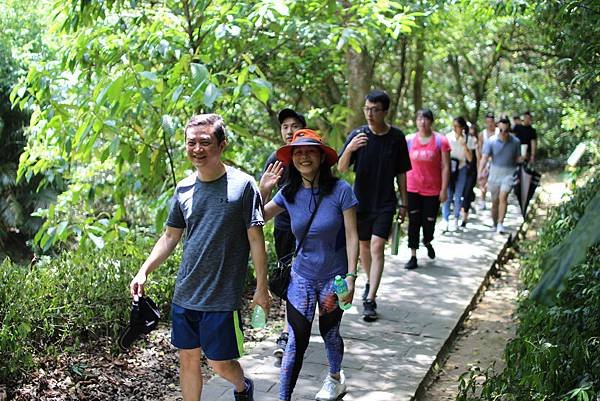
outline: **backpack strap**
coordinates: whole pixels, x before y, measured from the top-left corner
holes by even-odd
[[[441,135],[438,134],[434,132],[434,136],[436,148],[436,151],[441,151]]]
[[[434,132],[434,134],[433,132],[436,147],[436,151],[440,151],[441,149],[441,135],[438,134]],[[409,138],[406,139],[407,143],[408,151],[410,152],[412,146],[412,142],[413,140],[416,136],[416,134],[412,134]]]

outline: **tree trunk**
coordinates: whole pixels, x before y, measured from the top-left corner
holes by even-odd
[[[406,82],[406,57],[408,41],[408,37],[403,35],[400,39],[400,57],[399,61],[400,77],[394,96],[392,103],[388,117],[391,124],[396,120],[399,108],[402,102],[403,92]]]
[[[455,81],[455,85],[456,95],[459,101],[461,113],[462,116],[467,117],[469,113],[465,101],[465,97],[462,80],[462,75],[459,62],[458,57],[453,55],[449,55],[448,60],[452,70],[454,77]]]
[[[350,48],[346,54],[346,59],[348,71],[348,75],[347,80],[348,84],[347,97],[348,95],[347,106],[351,111],[346,120],[346,127],[348,132],[356,127],[365,123],[362,107],[364,106],[364,99],[370,90],[373,79],[373,70],[371,67],[372,63],[369,54],[365,48],[358,54],[354,49]]]
[[[413,87],[413,100],[414,112],[418,111],[418,110],[423,108],[422,89],[423,85],[424,71],[424,65],[425,43],[421,33],[416,39],[415,58],[415,65]]]

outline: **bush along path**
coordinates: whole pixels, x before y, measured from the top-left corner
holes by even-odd
[[[8,393],[7,400],[24,401],[38,400],[45,401],[84,400],[88,401],[127,400],[145,400],[152,401],[166,399],[180,400],[178,361],[177,351],[170,345],[170,324],[165,322],[160,324],[159,328],[136,342],[128,352],[121,352],[117,350],[114,339],[106,336],[70,348],[63,352],[34,356],[32,363],[36,368],[29,370],[17,381],[3,391]],[[245,345],[249,348],[273,334],[273,330],[279,326],[262,329],[250,329],[250,306],[251,294],[248,293],[243,306]],[[283,321],[283,310],[281,302],[274,302],[268,319],[272,321]],[[204,364],[205,381],[214,375],[208,365]],[[4,400],[0,390],[0,401]]]
[[[147,290],[161,308],[163,316],[162,322],[158,329],[139,341],[126,354],[119,351],[115,340],[128,320],[131,301],[127,290],[129,282],[153,244],[140,239],[134,246],[125,246],[120,242],[108,243],[102,251],[88,252],[67,251],[57,256],[44,256],[27,265],[18,265],[8,260],[0,261],[0,401],[9,400],[25,401],[102,400],[158,400],[171,395],[179,395],[177,354],[170,344],[170,326],[169,321],[170,299],[180,256],[179,250],[153,275]],[[246,341],[250,345],[270,336],[277,327],[258,330],[251,329],[249,323],[251,295],[248,291],[243,307]],[[272,321],[281,321],[283,316],[281,305],[275,303],[268,318]],[[206,368],[207,379],[213,374]]]
[[[459,384],[467,385],[472,372],[481,372],[481,367],[493,366],[496,371],[501,371],[505,364],[502,355],[506,345],[516,334],[517,323],[513,316],[516,306],[515,301],[518,297],[521,286],[519,279],[521,260],[526,244],[537,240],[539,231],[545,222],[551,209],[561,202],[563,194],[567,192],[566,179],[557,173],[549,173],[544,175],[543,185],[538,189],[537,202],[531,205],[526,221],[522,225],[518,236],[511,243],[504,256],[496,266],[496,270],[490,277],[490,281],[477,303],[461,327],[444,360],[436,370],[436,374],[429,386],[417,400],[422,401],[446,401],[455,400],[459,392]]]
[[[534,241],[525,241],[520,250],[521,260],[520,277],[523,287],[518,298],[515,318],[519,322],[515,337],[507,345],[503,355],[505,363],[504,369],[487,365],[474,366],[461,377],[460,391],[456,400],[467,401],[499,399],[510,401],[525,400],[599,400],[600,393],[600,244],[596,243],[587,249],[585,261],[572,267],[558,291],[552,293],[545,303],[532,300],[530,295],[544,273],[545,266],[541,264],[542,256],[569,234],[583,215],[587,205],[600,192],[600,182],[594,169],[588,175],[588,181],[576,189],[568,200],[551,210],[547,220],[539,230],[539,234]]]

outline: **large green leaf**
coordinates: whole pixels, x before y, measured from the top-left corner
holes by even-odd
[[[542,264],[544,267],[545,272],[536,288],[532,291],[531,296],[534,299],[539,299],[547,302],[551,302],[555,291],[559,288],[572,267],[580,263],[585,259],[588,248],[600,241],[600,190],[589,203],[574,229],[557,245],[544,254]]]

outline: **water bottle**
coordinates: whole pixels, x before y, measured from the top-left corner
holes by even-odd
[[[259,305],[255,305],[252,315],[251,324],[253,328],[257,329],[265,327],[266,323],[266,315],[264,309]]]
[[[401,223],[398,221],[394,221],[392,225],[391,242],[391,255],[398,255],[399,247],[400,240],[403,234],[401,227]]]
[[[348,292],[347,282],[340,275],[336,275],[334,281],[333,288],[338,297],[338,303],[341,309],[345,310],[349,309],[352,305],[348,303],[343,303],[342,298],[346,296]]]

